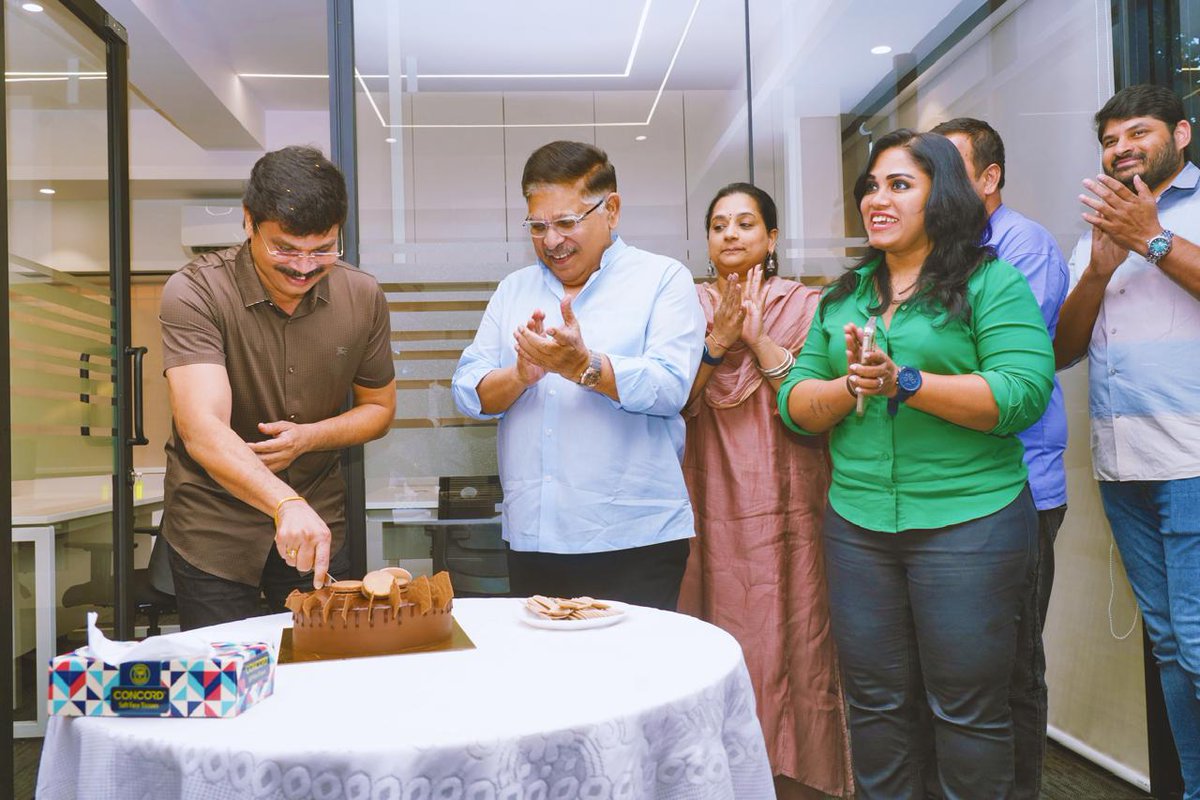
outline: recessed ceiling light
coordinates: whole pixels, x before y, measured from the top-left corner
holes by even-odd
[[[647,137],[646,135],[639,135],[635,137],[635,141],[644,141],[648,138]]]
[[[389,137],[385,138],[385,143],[393,144],[397,142],[397,139],[394,137]]]
[[[870,53],[877,55],[884,55],[892,52],[892,47],[885,45],[879,45],[871,48]]]
[[[45,9],[40,4],[32,2],[27,2],[22,4],[22,9],[29,12],[36,13],[41,12]]]
[[[57,192],[54,188],[44,187],[39,189],[39,193],[46,195],[53,195]]]

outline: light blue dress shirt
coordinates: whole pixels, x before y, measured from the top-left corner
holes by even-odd
[[[608,355],[615,375],[620,403],[553,373],[527,389],[503,415],[483,414],[476,387],[490,371],[515,364],[514,331],[527,322],[535,308],[544,311],[546,328],[561,326],[562,284],[540,261],[508,276],[500,284],[488,304],[474,341],[463,353],[453,377],[454,400],[462,413],[478,419],[497,417],[499,470],[504,492],[502,534],[513,550],[571,554],[601,552],[645,546],[694,536],[694,520],[681,470],[685,425],[680,415],[700,362],[706,325],[690,272],[678,261],[631,247],[615,236],[602,261],[571,304],[587,348]]]
[[[1051,339],[1055,336],[1060,309],[1066,297],[1070,276],[1066,260],[1052,235],[1042,226],[1002,204],[989,218],[990,238],[985,242],[996,249],[998,256],[1018,269],[1025,277],[1038,303]],[[1067,445],[1068,429],[1062,389],[1056,376],[1049,404],[1043,418],[1018,435],[1025,448],[1024,459],[1029,471],[1028,479],[1036,507],[1040,510],[1054,509],[1067,503],[1066,479],[1063,457]]]
[[[1089,404],[1094,475],[1100,481],[1173,480],[1200,476],[1200,371],[1197,354],[1200,344],[1200,301],[1135,252],[1131,252],[1108,282],[1089,345]],[[1200,168],[1189,162],[1157,199],[1159,224],[1193,243],[1200,243]],[[1082,236],[1070,259],[1072,285],[1076,284],[1090,261],[1091,231]]]

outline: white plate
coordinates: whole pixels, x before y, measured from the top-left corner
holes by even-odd
[[[608,616],[583,619],[556,620],[543,617],[527,609],[524,600],[519,600],[520,604],[518,608],[518,618],[525,623],[533,627],[549,630],[574,631],[605,627],[617,624],[629,617],[629,608],[626,604],[616,601],[604,601],[614,609],[618,609],[621,613]]]

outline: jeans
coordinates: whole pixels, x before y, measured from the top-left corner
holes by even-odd
[[[1181,765],[1185,787],[1184,800],[1200,800],[1200,477],[1165,481],[1100,482],[1101,497],[1133,591],[1137,599],[1159,671],[1169,721]]]
[[[283,603],[292,590],[312,591],[312,573],[302,574],[285,563],[273,546],[270,551],[258,586],[247,585],[204,572],[188,562],[172,548],[168,551],[174,583],[181,630],[187,630],[285,610]],[[340,578],[349,576],[349,548],[344,546],[330,560],[329,573]]]
[[[1011,504],[988,516],[939,529],[881,533],[857,527],[828,507],[824,523],[833,633],[839,650],[849,716],[854,772],[859,800],[914,798],[922,795],[921,751],[929,733],[918,728],[932,724],[940,792],[948,800],[1009,797],[1013,786],[1014,761],[1009,693],[1021,606],[1029,588],[1037,544],[1037,515],[1027,488]],[[923,703],[932,713],[917,713]]]
[[[1067,509],[1066,505],[1038,512],[1038,555],[1034,568],[1032,581],[1023,601],[1018,633],[1016,657],[1011,682],[1009,699],[1012,713],[1015,757],[1015,780],[1013,797],[1017,800],[1036,800],[1040,796],[1042,772],[1046,749],[1046,735],[1048,712],[1048,692],[1045,676],[1046,666],[1042,635],[1054,576],[1054,544]]]

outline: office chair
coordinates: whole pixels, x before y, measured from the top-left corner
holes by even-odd
[[[448,570],[457,596],[506,596],[509,591],[506,555],[497,508],[502,501],[503,495],[498,475],[486,476],[444,476],[439,478],[438,511],[438,524],[427,526],[427,533],[432,537],[431,550],[433,571]]]
[[[135,527],[133,532],[150,535],[152,539],[150,559],[147,567],[134,569],[132,575],[132,590],[135,612],[147,618],[147,636],[161,635],[160,616],[176,612],[176,603],[166,547],[159,544],[161,521],[150,527]],[[82,606],[109,607],[113,606],[111,561],[112,547],[107,543],[81,543],[67,545],[88,551],[90,556],[91,572],[89,581],[66,588],[61,601],[64,607]]]

